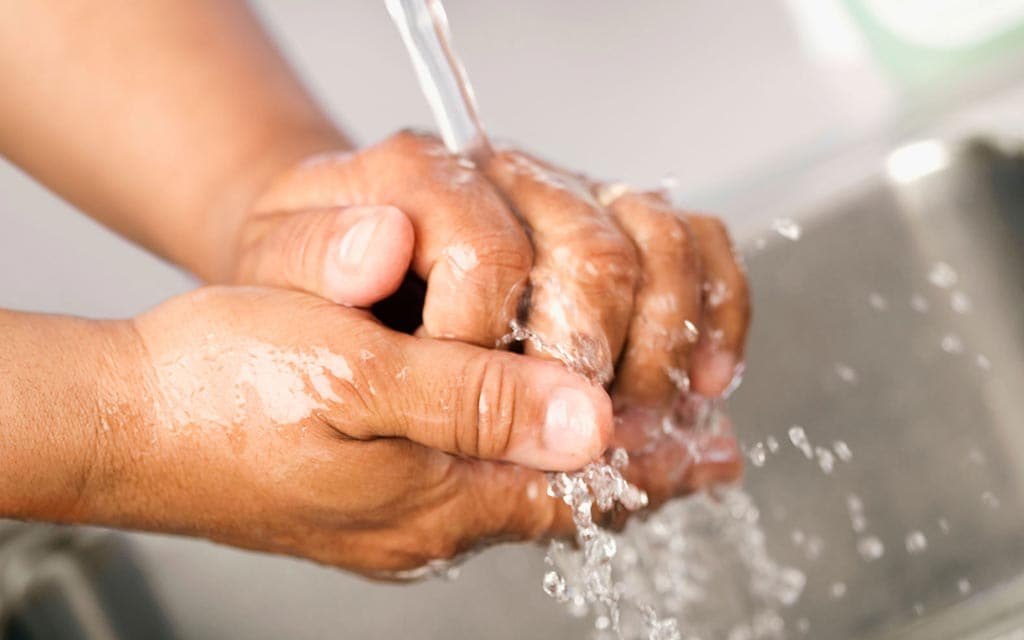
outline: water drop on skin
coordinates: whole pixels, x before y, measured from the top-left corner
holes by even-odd
[[[958,590],[961,595],[967,595],[972,590],[972,586],[969,580],[965,579],[958,580]]]
[[[869,293],[868,301],[869,305],[876,311],[886,311],[888,308],[888,302],[882,295],[876,292]]]
[[[910,305],[913,310],[919,313],[925,313],[929,310],[930,304],[926,298],[920,294],[916,293],[911,296]]]
[[[991,362],[989,358],[982,354],[978,354],[975,359],[975,362],[978,368],[984,371],[991,371]]]
[[[779,448],[779,443],[777,439],[773,436],[769,436],[765,438],[765,443],[769,452],[773,453],[773,454],[777,452]]]

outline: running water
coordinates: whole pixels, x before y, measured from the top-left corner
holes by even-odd
[[[551,569],[543,576],[543,588],[548,595],[567,604],[574,615],[592,615],[595,638],[670,640],[706,638],[782,638],[785,631],[779,608],[795,603],[802,591],[806,578],[799,570],[778,566],[767,553],[758,511],[747,494],[737,487],[723,488],[667,504],[644,520],[635,519],[618,535],[594,523],[595,512],[636,511],[648,506],[647,495],[622,477],[630,461],[622,449],[611,452],[603,463],[592,463],[579,472],[550,474],[548,494],[568,504],[576,527],[576,550],[563,542],[551,543],[546,560]],[[408,48],[423,89],[449,150],[484,163],[492,153],[465,73],[452,48],[444,8],[439,0],[387,0],[386,5]],[[723,416],[719,401],[693,399],[698,405],[681,415],[663,416],[657,437],[669,437],[686,442],[688,457],[680,465],[696,463],[704,453],[701,445],[720,433]],[[548,344],[525,324],[514,322],[503,344],[528,341],[537,349],[561,361],[571,370],[591,378],[596,368],[587,355],[567,345]],[[800,236],[799,226],[787,220],[778,226],[778,232],[795,241]]]

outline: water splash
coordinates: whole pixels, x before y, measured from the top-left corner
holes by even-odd
[[[551,542],[546,559],[551,569],[544,577],[545,592],[568,606],[571,614],[594,616],[594,640],[686,640],[741,637],[755,639],[783,639],[784,624],[778,610],[797,601],[807,580],[801,571],[778,565],[767,553],[764,534],[759,524],[760,514],[748,495],[737,487],[720,488],[666,504],[644,520],[632,520],[621,534],[614,534],[594,523],[594,510],[607,511],[617,504],[630,511],[646,506],[646,496],[623,479],[620,473],[626,452],[618,449],[612,456],[621,466],[591,464],[581,472],[552,474],[550,493],[570,506],[577,529],[575,550],[563,542]],[[719,420],[717,402],[712,410],[697,413],[703,422],[685,427],[700,432],[714,429]]]

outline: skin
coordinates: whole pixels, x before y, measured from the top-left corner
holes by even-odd
[[[0,152],[94,218],[216,286],[177,298],[131,321],[117,323],[0,312],[0,425],[0,516],[121,526],[202,536],[240,546],[303,556],[370,575],[409,569],[491,541],[565,534],[570,526],[564,506],[544,496],[541,470],[574,469],[597,457],[611,443],[633,453],[628,477],[650,491],[654,503],[739,474],[735,443],[728,437],[699,443],[714,455],[691,461],[690,432],[653,443],[646,436],[689,390],[712,396],[724,393],[740,364],[749,314],[747,283],[720,221],[674,210],[663,196],[596,182],[516,149],[501,149],[481,167],[450,153],[430,134],[402,132],[357,152],[308,95],[243,3],[233,1],[132,3],[68,1],[0,4],[0,82],[16,92],[0,104]],[[267,366],[289,381],[296,373],[276,360],[329,354],[348,363],[352,378],[303,374],[293,406],[313,408],[300,418],[258,394],[241,359],[252,353],[277,354]],[[517,318],[537,335],[521,355],[494,350]],[[545,345],[568,345],[584,356],[574,373],[555,363]],[[549,414],[566,419],[547,430]]]

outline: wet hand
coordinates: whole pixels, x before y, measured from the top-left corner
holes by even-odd
[[[687,389],[713,397],[727,390],[741,366],[749,309],[746,279],[723,225],[713,218],[675,211],[664,196],[600,184],[520,152],[500,151],[484,168],[451,153],[433,136],[404,132],[356,154],[326,154],[307,161],[274,182],[241,223],[233,281],[302,289],[343,304],[369,308],[402,288],[407,266],[426,285],[421,308],[403,308],[420,335],[450,338],[489,348],[508,334],[510,323],[525,308],[527,325],[536,339],[525,344],[526,353],[550,357],[552,345],[567,346],[581,371],[611,387],[619,420],[615,443],[640,456],[637,434],[651,432]],[[703,475],[693,468],[689,447],[677,452],[676,467],[690,470],[677,483],[679,493],[691,490]],[[733,460],[724,479],[736,476],[739,461]]]
[[[131,438],[110,449],[120,452],[108,481],[80,501],[81,521],[200,535],[233,545],[298,555],[372,575],[412,569],[434,559],[447,558],[493,540],[530,539],[566,529],[567,519],[561,505],[544,495],[545,477],[523,465],[552,469],[576,469],[604,450],[611,430],[611,405],[605,393],[552,362],[450,341],[414,337],[389,330],[364,311],[346,308],[307,294],[272,289],[212,287],[171,300],[133,322],[144,361],[125,398],[147,388],[145,403],[109,414],[114,421],[142,415],[127,424],[113,424],[109,437]]]

